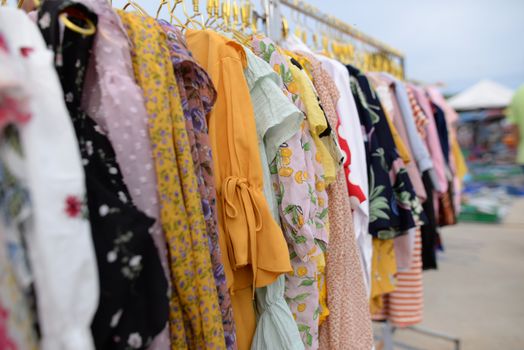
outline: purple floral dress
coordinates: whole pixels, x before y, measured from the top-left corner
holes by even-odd
[[[216,92],[211,80],[207,73],[193,58],[187,47],[184,35],[176,28],[164,20],[158,21],[167,36],[171,59],[173,64],[183,110],[196,174],[209,241],[214,276],[217,288],[222,316],[226,345],[228,349],[236,349],[236,334],[230,297],[227,287],[224,269],[221,259],[221,253],[218,238],[218,232],[216,208],[216,194],[214,184],[213,163],[207,125],[206,116],[211,110],[216,100]]]

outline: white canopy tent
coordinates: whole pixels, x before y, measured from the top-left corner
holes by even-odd
[[[502,108],[508,106],[511,101],[514,92],[510,89],[493,81],[487,80],[483,80],[449,99],[449,103],[456,111],[463,111],[483,109]]]

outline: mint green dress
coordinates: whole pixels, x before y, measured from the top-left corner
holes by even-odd
[[[280,77],[269,64],[247,49],[246,53],[248,65],[244,72],[249,88],[254,110],[260,156],[262,163],[264,179],[264,193],[275,220],[280,223],[277,202],[271,179],[270,166],[277,154],[279,147],[299,131],[304,117],[298,109],[282,92]],[[303,350],[304,346],[299,333],[298,328],[289,307],[284,298],[285,276],[281,275],[274,283],[266,287],[256,289],[257,328],[252,342],[251,350]]]

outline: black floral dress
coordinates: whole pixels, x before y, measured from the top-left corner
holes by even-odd
[[[347,66],[350,75],[352,92],[355,98],[361,125],[363,129],[368,169],[369,186],[370,218],[369,231],[374,237],[382,239],[389,239],[399,236],[415,226],[423,213],[406,170],[398,153],[383,109],[378,96],[371,86],[366,76],[357,69],[351,66]]]
[[[96,25],[97,17],[83,5],[67,1],[45,1],[38,13],[38,24],[46,42],[55,54],[55,66],[62,84],[65,101],[75,129],[86,175],[87,201],[94,245],[96,251],[100,283],[100,297],[99,306],[92,324],[92,331],[97,349],[145,349],[159,332],[166,326],[169,311],[166,280],[154,242],[148,231],[153,221],[134,206],[121,174],[112,145],[95,122],[81,110],[81,100],[86,68],[94,36],[84,36],[65,27],[61,31],[59,14],[64,11],[80,14],[88,18]],[[80,20],[69,17],[77,25],[84,26]]]

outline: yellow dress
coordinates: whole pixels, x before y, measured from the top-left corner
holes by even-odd
[[[371,314],[379,313],[384,307],[383,299],[383,295],[393,292],[396,287],[395,276],[397,272],[397,266],[393,239],[382,240],[373,237],[373,252],[371,278],[371,295],[370,300]],[[390,117],[386,112],[386,118],[394,140],[395,145],[402,160],[407,164],[411,161],[406,145],[400,136]]]
[[[406,165],[410,163],[411,161],[410,155],[406,146],[403,140],[400,136],[395,126],[392,121],[391,117],[389,115],[386,111],[386,109],[384,109],[385,115],[386,115],[386,119],[390,128],[393,139],[398,152],[400,157]]]
[[[468,169],[462,152],[459,144],[456,137],[452,136],[451,138],[450,136],[451,151],[453,155],[455,162],[456,177],[460,180],[458,185],[462,186],[462,181],[467,173]],[[458,189],[461,190],[461,187]]]
[[[306,118],[310,127],[311,134],[317,148],[317,157],[321,162],[325,172],[325,177],[326,185],[330,184],[336,179],[337,161],[333,159],[326,145],[320,136],[324,132],[328,129],[328,126],[326,118],[320,106],[312,83],[304,70],[301,70],[293,64],[290,64],[290,70],[294,80],[297,84],[297,93],[305,105],[307,113]]]
[[[209,135],[213,154],[215,179],[217,194],[217,208],[219,223],[219,240],[228,287],[230,289],[234,316],[237,329],[237,342],[239,350],[249,350],[256,326],[255,311],[253,305],[254,288],[266,286],[274,282],[280,274],[292,271],[287,245],[280,227],[273,218],[263,192],[263,173],[258,147],[255,119],[248,86],[244,76],[244,70],[247,64],[244,49],[239,44],[212,31],[206,30],[188,30],[186,35],[188,46],[197,61],[209,74],[217,91],[217,99],[213,110],[208,116]]]
[[[297,93],[304,103],[306,110],[306,118],[310,127],[312,137],[317,148],[317,153],[316,157],[324,169],[325,184],[327,185],[333,182],[336,178],[337,164],[325,144],[319,136],[328,128],[327,120],[321,108],[311,80],[309,78],[307,70],[302,70],[290,63],[290,70],[294,80],[297,82]],[[326,262],[324,253],[317,255],[317,267],[319,276],[318,281],[320,309],[319,324],[322,324],[329,315],[329,310],[327,304],[327,289],[325,277],[325,270]],[[301,65],[307,63],[303,57],[293,54],[293,56],[302,60]],[[329,224],[327,222],[326,229],[329,233]]]
[[[161,224],[166,236],[169,252],[169,261],[172,280],[172,293],[170,301],[170,319],[171,349],[226,349],[221,316],[208,245],[204,216],[202,210],[183,113],[167,44],[165,34],[153,18],[120,11],[119,12],[133,46],[132,59],[136,80],[144,93],[149,120],[149,129],[158,183],[158,193],[161,209]]]
[[[373,238],[373,249],[371,273],[371,285],[370,308],[371,314],[379,313],[384,308],[383,295],[393,292],[396,287],[396,280],[395,276],[397,272],[397,268],[394,247],[394,242],[392,239],[384,240],[376,238]]]

